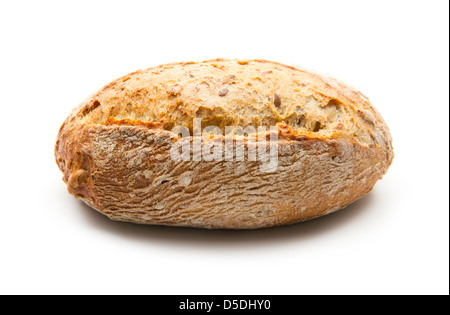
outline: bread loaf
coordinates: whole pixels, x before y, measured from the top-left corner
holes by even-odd
[[[341,209],[370,191],[378,180],[385,174],[393,159],[392,139],[388,128],[380,115],[363,94],[337,80],[301,69],[263,60],[225,60],[219,59],[201,62],[174,63],[134,72],[113,81],[91,96],[73,111],[60,128],[55,149],[56,160],[69,192],[112,219],[137,223],[212,228],[249,229],[274,226],[304,221]]]

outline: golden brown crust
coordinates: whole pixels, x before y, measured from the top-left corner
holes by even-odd
[[[139,223],[190,226],[208,228],[257,228],[299,222],[323,215],[344,207],[370,191],[376,182],[385,174],[393,159],[392,140],[388,129],[382,118],[365,96],[342,83],[328,77],[277,63],[259,60],[214,60],[197,63],[177,63],[138,71],[115,80],[89,98],[73,111],[60,129],[54,154],[70,193],[83,200],[112,219]],[[170,131],[174,126],[182,125],[193,131],[192,118],[202,118],[202,126],[215,125],[224,130],[225,126],[278,126],[278,166],[275,172],[261,172],[259,161],[174,161],[168,152],[178,136]],[[212,139],[202,139],[203,144],[232,136],[234,149],[242,141],[247,146],[246,137],[236,138],[229,134]],[[193,142],[192,137],[179,140]]]

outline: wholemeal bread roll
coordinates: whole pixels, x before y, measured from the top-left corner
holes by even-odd
[[[300,222],[327,214],[344,207],[370,191],[378,180],[385,174],[393,159],[392,139],[388,128],[380,115],[363,94],[332,78],[281,64],[262,60],[213,60],[203,62],[176,63],[134,72],[112,82],[90,97],[74,110],[60,128],[55,149],[56,160],[69,192],[113,220],[141,223],[208,228],[252,229]],[[209,125],[216,128],[205,130]]]

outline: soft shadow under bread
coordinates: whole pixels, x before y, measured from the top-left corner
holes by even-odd
[[[91,208],[87,205],[80,201],[76,201],[79,206],[80,210],[84,213],[86,220],[92,227],[114,235],[132,240],[132,241],[158,243],[170,245],[183,245],[200,247],[223,246],[245,247],[263,245],[309,239],[317,237],[326,233],[330,233],[334,230],[344,228],[357,218],[366,209],[370,208],[370,204],[374,201],[376,192],[374,191],[351,204],[344,209],[323,217],[300,223],[284,226],[251,230],[213,230],[179,227],[174,227],[151,225],[142,225],[124,222],[113,221]]]

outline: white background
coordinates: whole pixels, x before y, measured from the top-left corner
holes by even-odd
[[[1,172],[0,239],[0,294],[449,294],[449,121],[449,66],[448,1],[169,1],[0,1]],[[396,158],[388,173],[369,195],[340,212],[302,224],[256,231],[213,231],[136,225],[111,221],[68,194],[52,154],[58,128],[73,108],[93,91],[125,73],[169,62],[217,58],[260,58],[296,65],[330,74],[354,86],[368,96],[386,120],[393,134]]]

